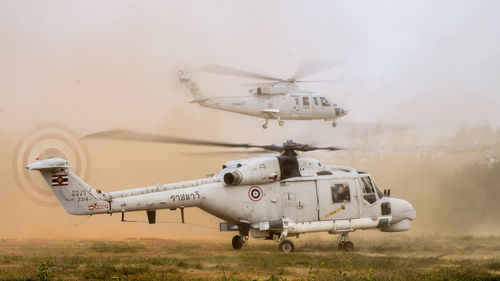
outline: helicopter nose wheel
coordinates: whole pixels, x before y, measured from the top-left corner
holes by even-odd
[[[241,249],[245,242],[242,236],[240,235],[235,235],[232,239],[232,248],[236,250]]]
[[[279,245],[279,250],[284,253],[292,253],[294,250],[294,243],[289,240],[283,240]]]
[[[279,126],[283,126],[284,125],[284,121],[280,120],[279,119],[279,123],[278,121]]]
[[[336,121],[335,123],[334,121],[332,124],[332,127],[336,127],[337,125]]]

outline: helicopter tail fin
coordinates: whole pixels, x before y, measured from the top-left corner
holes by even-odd
[[[195,100],[191,102],[198,102],[203,101],[208,99],[201,93],[201,91],[197,85],[185,71],[181,70],[179,72],[179,80],[187,86],[190,92],[193,96]]]
[[[67,160],[59,158],[49,158],[51,159],[38,160],[26,166],[27,170],[39,170],[49,186],[67,212],[74,215],[85,215],[97,213],[106,213],[109,209],[110,205],[101,192],[94,189],[68,169],[72,167]]]

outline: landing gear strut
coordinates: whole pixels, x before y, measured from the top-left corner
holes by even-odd
[[[277,116],[277,119],[279,126],[283,126],[284,125],[284,121],[281,120],[279,116]]]
[[[345,233],[340,234],[337,241],[339,250],[349,251],[353,251],[354,250],[354,246],[353,242],[347,240],[348,238],[348,232],[343,232]]]
[[[243,222],[242,220],[238,226],[239,231],[239,235],[235,235],[232,240],[232,245],[233,249],[241,249],[246,242],[248,241],[249,235],[250,224],[247,222]]]
[[[294,243],[287,239],[288,230],[284,230],[279,237],[278,239],[277,237],[277,242],[279,242],[279,246],[278,247],[281,252],[286,253],[292,253],[294,250]]]
[[[267,129],[268,125],[268,119],[265,119],[265,122],[262,126],[263,129]]]

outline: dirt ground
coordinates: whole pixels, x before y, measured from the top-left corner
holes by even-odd
[[[0,280],[500,280],[500,236],[412,236],[398,235],[394,236],[357,238],[355,251],[347,253],[336,249],[335,241],[322,239],[295,239],[296,251],[292,254],[281,254],[273,241],[252,240],[242,250],[234,251],[228,241],[209,241],[146,239],[99,240],[0,240]]]

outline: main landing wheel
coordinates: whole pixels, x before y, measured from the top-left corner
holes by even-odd
[[[354,250],[354,246],[353,242],[349,241],[341,241],[338,245],[338,249],[343,250],[349,252]]]
[[[284,121],[281,120],[278,122],[279,126],[283,126],[284,125]]]
[[[337,125],[336,121],[335,123],[334,121],[332,124],[332,127],[336,127]]]
[[[289,240],[283,240],[279,245],[279,250],[284,253],[290,253],[294,251],[294,244]]]
[[[241,249],[244,243],[243,237],[239,235],[235,235],[232,239],[232,245],[233,249]]]
[[[267,129],[268,125],[267,124],[263,124],[262,127],[263,129]]]

